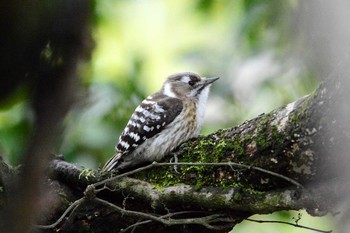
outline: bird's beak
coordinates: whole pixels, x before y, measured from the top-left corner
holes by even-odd
[[[206,78],[204,79],[204,83],[203,83],[205,86],[210,84],[214,82],[220,78],[218,77],[213,77],[209,78]]]

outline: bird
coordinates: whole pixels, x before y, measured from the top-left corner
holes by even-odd
[[[148,162],[149,163],[160,160],[183,142],[198,135],[202,125],[210,87],[212,83],[219,79],[218,77],[205,78],[194,72],[178,72],[167,77],[160,90],[144,99],[141,103],[135,110],[122,133],[115,148],[116,153],[106,163],[102,169],[102,171],[122,170],[131,168]]]

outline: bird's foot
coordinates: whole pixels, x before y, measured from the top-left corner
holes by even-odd
[[[173,157],[170,159],[170,163],[178,163],[178,158],[176,153],[173,153]],[[174,165],[174,171],[179,174],[181,173],[178,171],[178,166],[176,165]]]

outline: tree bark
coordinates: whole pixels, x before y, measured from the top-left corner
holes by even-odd
[[[71,207],[76,207],[56,226],[42,231],[51,232],[119,232],[123,229],[131,230],[130,226],[134,226],[134,232],[228,232],[236,224],[254,214],[265,214],[280,210],[293,210],[306,209],[310,214],[318,216],[325,214],[346,197],[348,192],[347,169],[349,162],[347,155],[349,142],[348,117],[349,109],[346,96],[347,84],[338,79],[329,79],[320,85],[316,91],[294,102],[266,114],[262,114],[233,128],[219,130],[207,136],[201,136],[183,143],[178,149],[158,164],[151,165],[127,176],[112,174],[121,176],[113,179],[111,174],[102,174],[98,171],[84,170],[81,166],[74,165],[57,158],[51,164],[51,178],[46,183],[55,194],[55,201],[43,213],[40,220],[41,224],[48,224],[56,221],[74,201],[80,200]],[[167,163],[175,153],[178,159],[177,169]],[[12,179],[2,179],[6,188],[6,182]],[[4,172],[7,168],[2,170],[2,177],[5,177]],[[132,225],[141,221],[145,224]]]

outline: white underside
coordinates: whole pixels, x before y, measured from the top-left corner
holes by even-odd
[[[199,95],[199,98],[197,108],[196,118],[197,124],[197,132],[198,134],[203,123],[204,119],[205,112],[206,108],[207,101],[209,93],[209,85],[202,90],[200,97]]]

